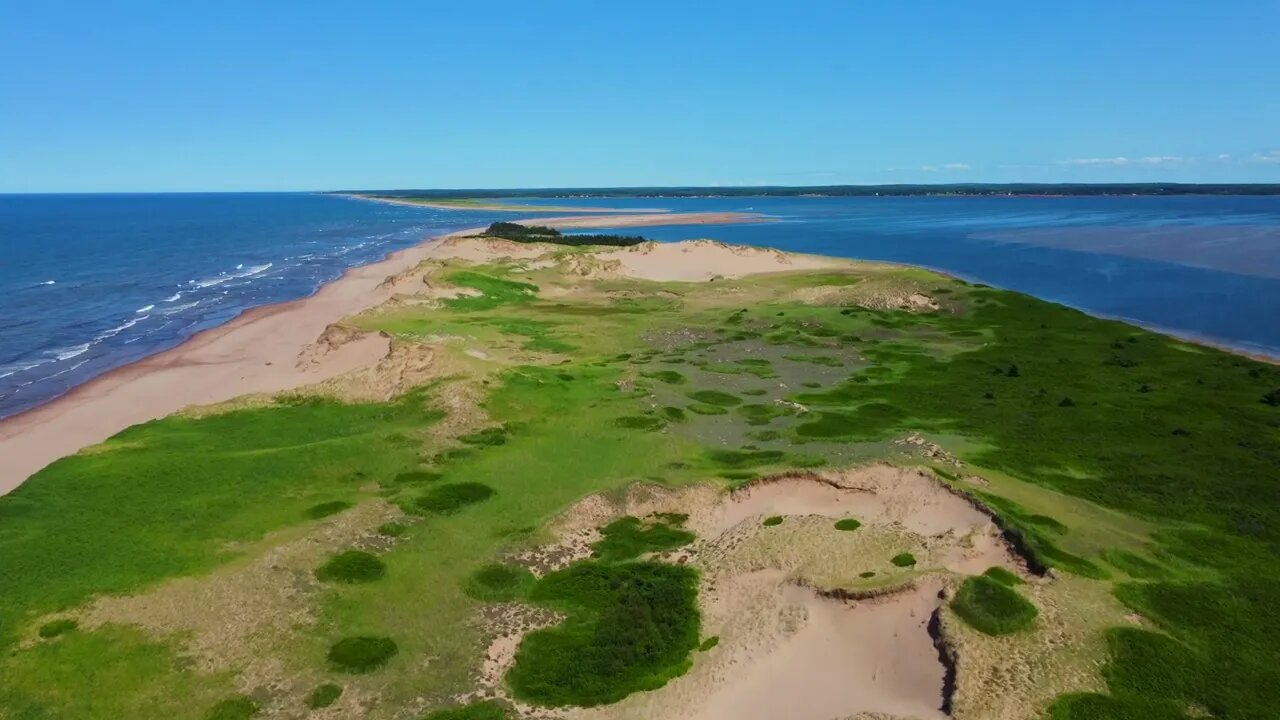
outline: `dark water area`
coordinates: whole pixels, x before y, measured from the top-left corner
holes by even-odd
[[[1280,197],[1195,196],[1161,197],[940,197],[872,198],[658,198],[572,199],[573,204],[618,207],[660,207],[688,211],[755,211],[776,217],[780,222],[711,227],[658,227],[641,229],[646,236],[662,240],[702,237],[791,251],[914,264],[934,268],[971,280],[1026,293],[1101,315],[1128,320],[1179,335],[1227,345],[1246,351],[1280,356]]]
[[[201,330],[222,324],[254,306],[306,297],[348,268],[375,261],[432,235],[531,214],[408,207],[314,194],[235,194],[0,196],[0,416],[10,415],[46,401],[106,371],[176,345]],[[1280,197],[862,197],[609,198],[532,200],[531,204],[765,213],[778,221],[758,224],[630,228],[617,231],[665,240],[704,237],[794,251],[922,265],[1086,310],[1252,351],[1280,356]]]
[[[251,307],[308,296],[350,267],[366,264],[432,235],[514,216],[509,213],[482,213],[399,206],[332,196],[281,193],[271,194],[0,195],[0,416],[7,416],[46,401],[99,374],[176,345],[197,332],[225,323]]]

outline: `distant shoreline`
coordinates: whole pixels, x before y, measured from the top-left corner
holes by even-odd
[[[446,199],[418,198],[411,197],[403,198],[357,193],[328,193],[335,196],[402,206],[423,207],[436,209],[502,212],[553,212],[576,213],[598,213],[657,214],[670,212],[669,210],[656,208],[597,208],[566,206],[545,206],[514,203],[490,202],[469,198]]]

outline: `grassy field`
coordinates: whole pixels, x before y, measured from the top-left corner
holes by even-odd
[[[359,708],[370,718],[420,717],[501,718],[507,709],[487,702],[460,707],[456,697],[472,688],[487,637],[475,618],[495,603],[522,600],[563,613],[568,620],[529,636],[508,679],[516,696],[545,705],[604,703],[661,684],[697,659],[696,573],[644,557],[689,542],[682,518],[623,518],[605,526],[592,558],[538,579],[507,559],[546,540],[546,523],[586,494],[618,491],[638,481],[675,485],[715,478],[727,488],[779,469],[854,465],[883,457],[910,463],[889,440],[920,431],[968,463],[965,472],[939,471],[997,514],[1042,565],[1109,589],[1143,624],[1107,630],[1102,675],[1108,692],[1066,694],[1043,710],[1054,718],[1265,718],[1280,704],[1272,658],[1280,633],[1280,407],[1266,400],[1280,388],[1280,369],[1010,293],[962,283],[918,270],[871,268],[789,273],[697,284],[598,279],[505,264],[465,267],[428,267],[432,280],[480,292],[431,306],[399,303],[352,320],[410,346],[432,344],[467,370],[387,402],[346,404],[301,393],[261,407],[150,422],[51,466],[0,502],[0,719],[101,718],[307,717],[323,708]],[[176,582],[232,583],[288,542],[321,541],[369,518],[316,557],[283,568],[308,614],[248,641],[283,680],[267,683],[256,666],[229,661],[211,670],[190,643],[196,619],[216,608],[192,606],[192,623],[149,632],[123,622],[87,623],[95,597],[148,598]],[[997,573],[965,581],[956,612],[1001,633],[1036,610],[1009,578]],[[475,415],[451,435],[436,430],[453,420],[436,395],[464,384],[482,397]],[[933,313],[883,308],[880,298],[924,292],[941,307]],[[634,630],[653,642],[647,654],[611,656],[600,648],[629,648]],[[911,566],[915,558],[883,558],[884,571]],[[817,304],[803,292],[816,288],[835,298]],[[653,623],[628,624],[640,608]],[[858,530],[852,517],[835,527]]]

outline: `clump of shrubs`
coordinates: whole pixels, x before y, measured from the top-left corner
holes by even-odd
[[[762,525],[766,527],[771,527],[779,525],[785,520],[782,516],[772,516],[767,518],[763,521]]]
[[[534,583],[535,579],[531,572],[526,568],[502,564],[489,564],[473,572],[464,586],[464,592],[470,597],[485,602],[507,602],[522,597]]]
[[[325,683],[316,687],[308,696],[306,702],[307,707],[311,709],[318,709],[327,707],[333,704],[342,695],[343,691],[342,687],[333,683]]]
[[[950,606],[962,620],[982,633],[995,636],[1013,633],[1028,627],[1033,623],[1038,614],[1037,608],[1012,588],[988,575],[967,577]]]
[[[260,708],[256,702],[244,695],[224,700],[213,706],[205,716],[206,720],[247,720],[257,714]]]
[[[861,527],[861,523],[857,519],[851,518],[845,518],[835,522],[834,526],[837,530],[846,531],[851,531],[856,530]]]
[[[917,564],[916,558],[910,553],[903,552],[891,558],[890,562],[897,567],[911,567]]]
[[[390,638],[369,636],[356,636],[341,639],[331,647],[328,653],[328,660],[336,669],[350,673],[368,673],[386,664],[398,651],[397,645]]]
[[[64,618],[51,621],[42,625],[38,631],[39,636],[46,639],[60,636],[75,629],[78,625],[75,619]]]
[[[485,501],[497,493],[492,488],[481,483],[473,482],[461,482],[441,485],[434,488],[425,495],[417,499],[416,504],[422,510],[433,513],[442,514],[448,514],[456,512],[470,505]]]
[[[386,571],[386,566],[379,558],[365,551],[351,550],[334,555],[323,565],[315,570],[315,576],[322,581],[352,584],[372,582],[382,578]]]
[[[318,519],[330,516],[352,507],[352,503],[345,501],[331,501],[314,505],[306,511],[307,518]]]

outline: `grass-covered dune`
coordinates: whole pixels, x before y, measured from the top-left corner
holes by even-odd
[[[349,321],[352,326],[389,333],[398,352],[429,351],[440,372],[389,401],[342,401],[341,384],[147,423],[45,469],[0,502],[0,718],[69,718],[345,717],[404,718],[408,707],[439,717],[499,718],[512,712],[506,701],[465,702],[490,639],[482,619],[509,605],[561,619],[527,635],[502,683],[511,697],[543,706],[598,705],[662,686],[699,660],[698,572],[661,558],[692,539],[678,518],[619,518],[604,526],[587,559],[537,576],[512,558],[547,540],[546,523],[587,494],[617,492],[636,482],[733,486],[776,471],[879,461],[927,464],[995,517],[1059,586],[1092,588],[1138,619],[1096,630],[1084,682],[1064,681],[1057,697],[1035,695],[1044,677],[1009,691],[1051,718],[1269,718],[1280,704],[1273,659],[1280,629],[1280,445],[1279,368],[1029,298],[910,269],[860,265],[683,284],[565,272],[565,262],[589,248],[548,250],[548,264],[431,262],[420,270],[431,286],[469,287],[470,295],[391,303]],[[1037,612],[1037,587],[994,572],[952,582],[958,590],[948,612],[995,633],[984,642],[1020,643],[1070,614]],[[957,466],[893,441],[920,432],[964,465]],[[884,569],[927,574],[932,568],[884,557]],[[852,518],[836,526],[848,540],[868,533]],[[927,295],[932,307],[900,300]]]

